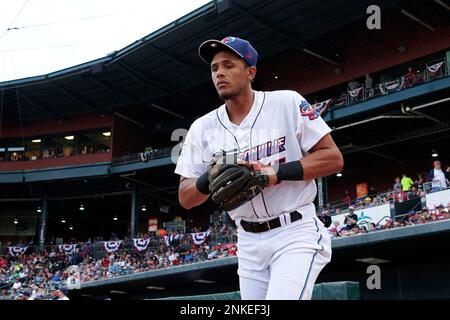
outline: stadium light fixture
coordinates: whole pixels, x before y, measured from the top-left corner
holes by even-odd
[[[342,177],[344,175],[340,172],[339,172],[335,175],[338,177]]]
[[[84,211],[85,209],[83,204],[81,204],[79,208],[80,211]]]
[[[279,78],[278,75],[275,75],[274,78],[277,79]]]
[[[116,214],[113,218],[114,221],[117,221],[118,219],[117,215]]]
[[[61,220],[61,223],[66,223],[66,221],[63,217]]]
[[[69,227],[70,230],[73,230],[73,226],[71,224]]]
[[[102,135],[108,137],[111,135],[111,132],[103,132]]]
[[[42,211],[42,210],[39,206],[36,211],[37,213],[41,213]]]
[[[41,139],[33,139],[32,142],[35,143],[40,143],[41,141]]]
[[[434,158],[438,157],[438,152],[437,154],[436,150],[433,150],[431,156]]]
[[[16,224],[18,224],[18,218],[14,218],[14,219],[13,223]]]
[[[74,140],[74,136],[72,135],[68,136],[65,136],[65,139],[68,140]]]
[[[146,206],[144,205],[142,205],[141,210],[142,211],[144,212],[147,211]]]
[[[198,280],[194,280],[194,282],[199,283],[208,284],[212,284],[216,283],[216,281],[201,279],[196,279]]]
[[[390,263],[391,261],[383,259],[372,257],[368,257],[366,258],[356,259],[356,261],[365,263],[370,264],[377,264],[386,263]]]
[[[150,290],[162,290],[166,289],[164,287],[154,286],[147,286],[147,289]]]
[[[125,291],[115,290],[110,290],[110,293],[113,294],[126,294],[126,292]]]

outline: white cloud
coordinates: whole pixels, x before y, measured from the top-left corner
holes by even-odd
[[[9,80],[44,74],[102,57],[113,51],[120,49],[164,26],[210,1],[201,0],[94,0],[19,0],[0,0],[0,37],[9,26],[20,29],[7,31],[0,40],[0,81]],[[25,7],[11,26],[11,23],[25,3]]]

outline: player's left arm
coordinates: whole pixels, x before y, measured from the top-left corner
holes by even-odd
[[[300,161],[303,168],[303,180],[309,180],[330,175],[339,172],[343,169],[344,161],[342,154],[329,133],[324,136],[308,151],[309,153],[302,159]]]
[[[241,164],[258,171],[260,171],[269,176],[269,182],[268,186],[274,185],[281,180],[310,180],[336,173],[342,170],[344,163],[343,156],[333,140],[329,133],[325,135],[309,150],[307,155],[299,161],[301,163],[294,166],[288,163],[289,169],[282,170],[287,174],[282,174],[282,176],[289,176],[282,179],[276,171],[274,167],[251,161],[250,162],[242,161]],[[302,168],[300,171],[298,167]],[[298,173],[300,176],[296,177]]]

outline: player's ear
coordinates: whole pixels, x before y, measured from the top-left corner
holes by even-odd
[[[247,69],[248,75],[248,79],[251,81],[253,81],[256,75],[257,70],[255,66],[249,66]]]

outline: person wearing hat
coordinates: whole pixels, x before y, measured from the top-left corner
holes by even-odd
[[[260,179],[251,197],[227,211],[231,219],[235,221],[238,228],[238,273],[242,300],[281,299],[311,299],[314,284],[323,267],[331,260],[331,241],[327,230],[317,216],[313,201],[318,191],[314,179],[339,172],[343,167],[343,157],[330,135],[331,130],[314,108],[298,92],[285,90],[267,92],[253,90],[252,85],[257,73],[258,52],[249,41],[232,35],[219,40],[207,40],[200,45],[198,52],[201,59],[208,64],[213,84],[223,104],[194,122],[188,132],[174,173],[180,174],[179,201],[184,208],[189,209],[205,202],[211,195],[211,190],[218,191],[211,182],[208,168],[219,167],[229,178],[227,186],[246,174],[231,176],[227,172],[245,172],[238,165],[249,167],[250,174]],[[222,166],[214,165],[217,153],[227,160]]]
[[[437,160],[433,162],[433,164],[434,168],[430,170],[428,174],[428,178],[432,183],[432,191],[435,192],[447,187],[447,181],[445,175],[445,174],[441,168],[441,162]]]
[[[351,206],[349,208],[349,214],[346,216],[345,217],[344,223],[346,224],[346,229],[350,231],[351,230],[357,226],[358,217],[357,216],[354,212],[354,208],[355,207]]]
[[[67,288],[63,287],[58,290],[53,291],[52,294],[55,300],[70,300],[67,296],[68,290]]]

